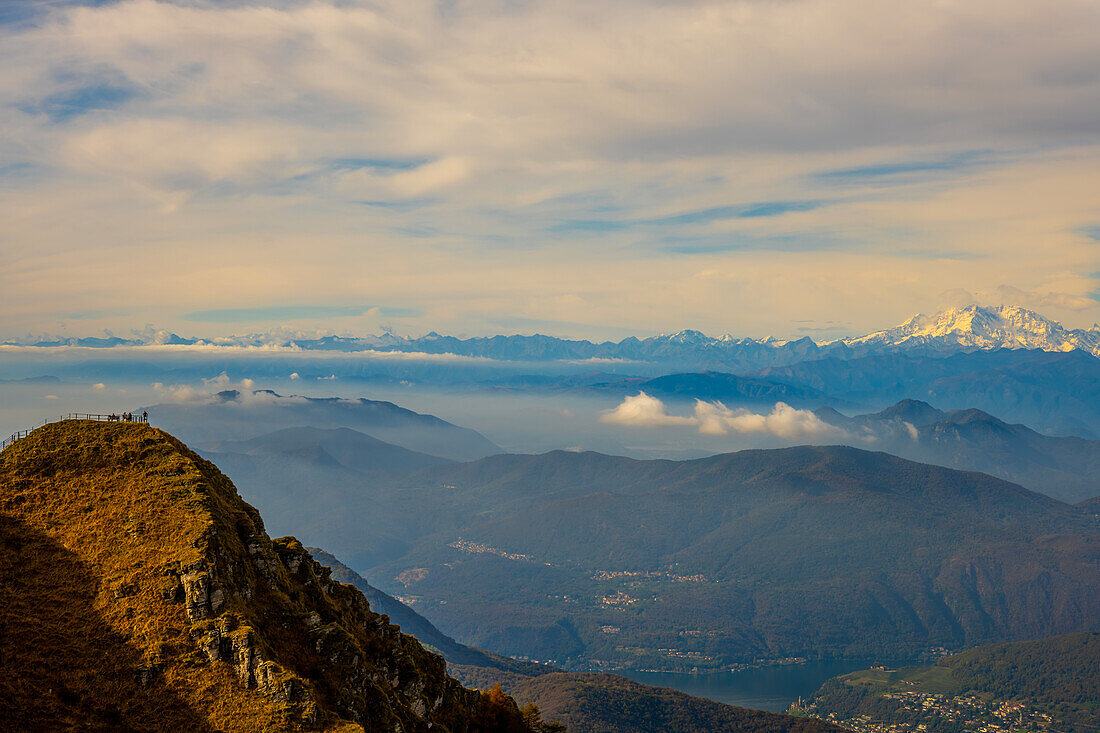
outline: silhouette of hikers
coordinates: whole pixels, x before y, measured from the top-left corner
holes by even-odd
[[[112,413],[106,416],[106,420],[114,422],[120,421],[136,423],[148,423],[148,411],[144,411],[139,415],[130,412],[119,414]],[[103,416],[101,416],[90,416],[94,418]]]

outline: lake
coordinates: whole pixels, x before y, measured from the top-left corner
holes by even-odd
[[[695,696],[738,706],[775,712],[785,712],[791,703],[800,696],[805,698],[816,692],[823,682],[831,677],[867,668],[880,661],[871,659],[837,661],[813,661],[805,664],[762,667],[735,672],[723,672],[699,674],[684,674],[653,672],[618,672],[629,678],[648,685],[672,688]]]

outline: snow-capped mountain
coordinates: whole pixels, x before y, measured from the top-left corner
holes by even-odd
[[[971,305],[963,308],[954,308],[932,315],[917,315],[897,327],[873,333],[859,338],[845,339],[845,343],[854,346],[861,345],[875,347],[919,347],[978,349],[1008,348],[1013,349],[1039,349],[1047,351],[1070,351],[1078,349],[1100,356],[1100,325],[1089,329],[1066,329],[1061,324],[1019,306],[985,306]]]

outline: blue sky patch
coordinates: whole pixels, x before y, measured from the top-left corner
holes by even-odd
[[[641,226],[677,226],[708,223],[728,219],[770,217],[792,212],[811,211],[826,205],[826,202],[814,200],[798,200],[796,201],[776,201],[714,207],[649,219],[617,220],[584,219],[568,221],[553,225],[547,229],[554,233],[572,232],[600,233],[618,231]]]
[[[52,123],[61,123],[93,111],[118,109],[139,95],[135,88],[114,84],[102,83],[78,87],[49,95],[36,104],[25,105],[20,108],[30,114],[45,114]]]
[[[882,181],[891,178],[910,178],[921,174],[950,173],[975,167],[988,161],[989,151],[967,151],[936,160],[916,160],[887,162],[874,165],[834,169],[814,173],[811,177],[817,181],[825,183],[845,183],[856,184]]]
[[[338,170],[348,170],[369,169],[380,172],[394,172],[412,170],[431,162],[430,158],[419,157],[413,158],[404,158],[400,157],[392,158],[369,158],[350,157],[331,160],[331,168]]]
[[[626,221],[585,219],[587,220],[572,220],[559,223],[548,227],[548,231],[555,233],[604,233],[624,230],[632,227],[632,222]]]

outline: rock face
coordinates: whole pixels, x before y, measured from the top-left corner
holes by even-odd
[[[146,425],[70,421],[41,428],[0,455],[0,594],[0,617],[0,720],[19,729],[48,729],[73,721],[88,729],[203,730],[284,730],[307,729],[389,731],[530,731],[511,699],[466,689],[446,674],[445,662],[372,610],[359,590],[339,583],[293,538],[269,539],[257,512],[240,499],[231,483],[215,467],[166,434]]]

